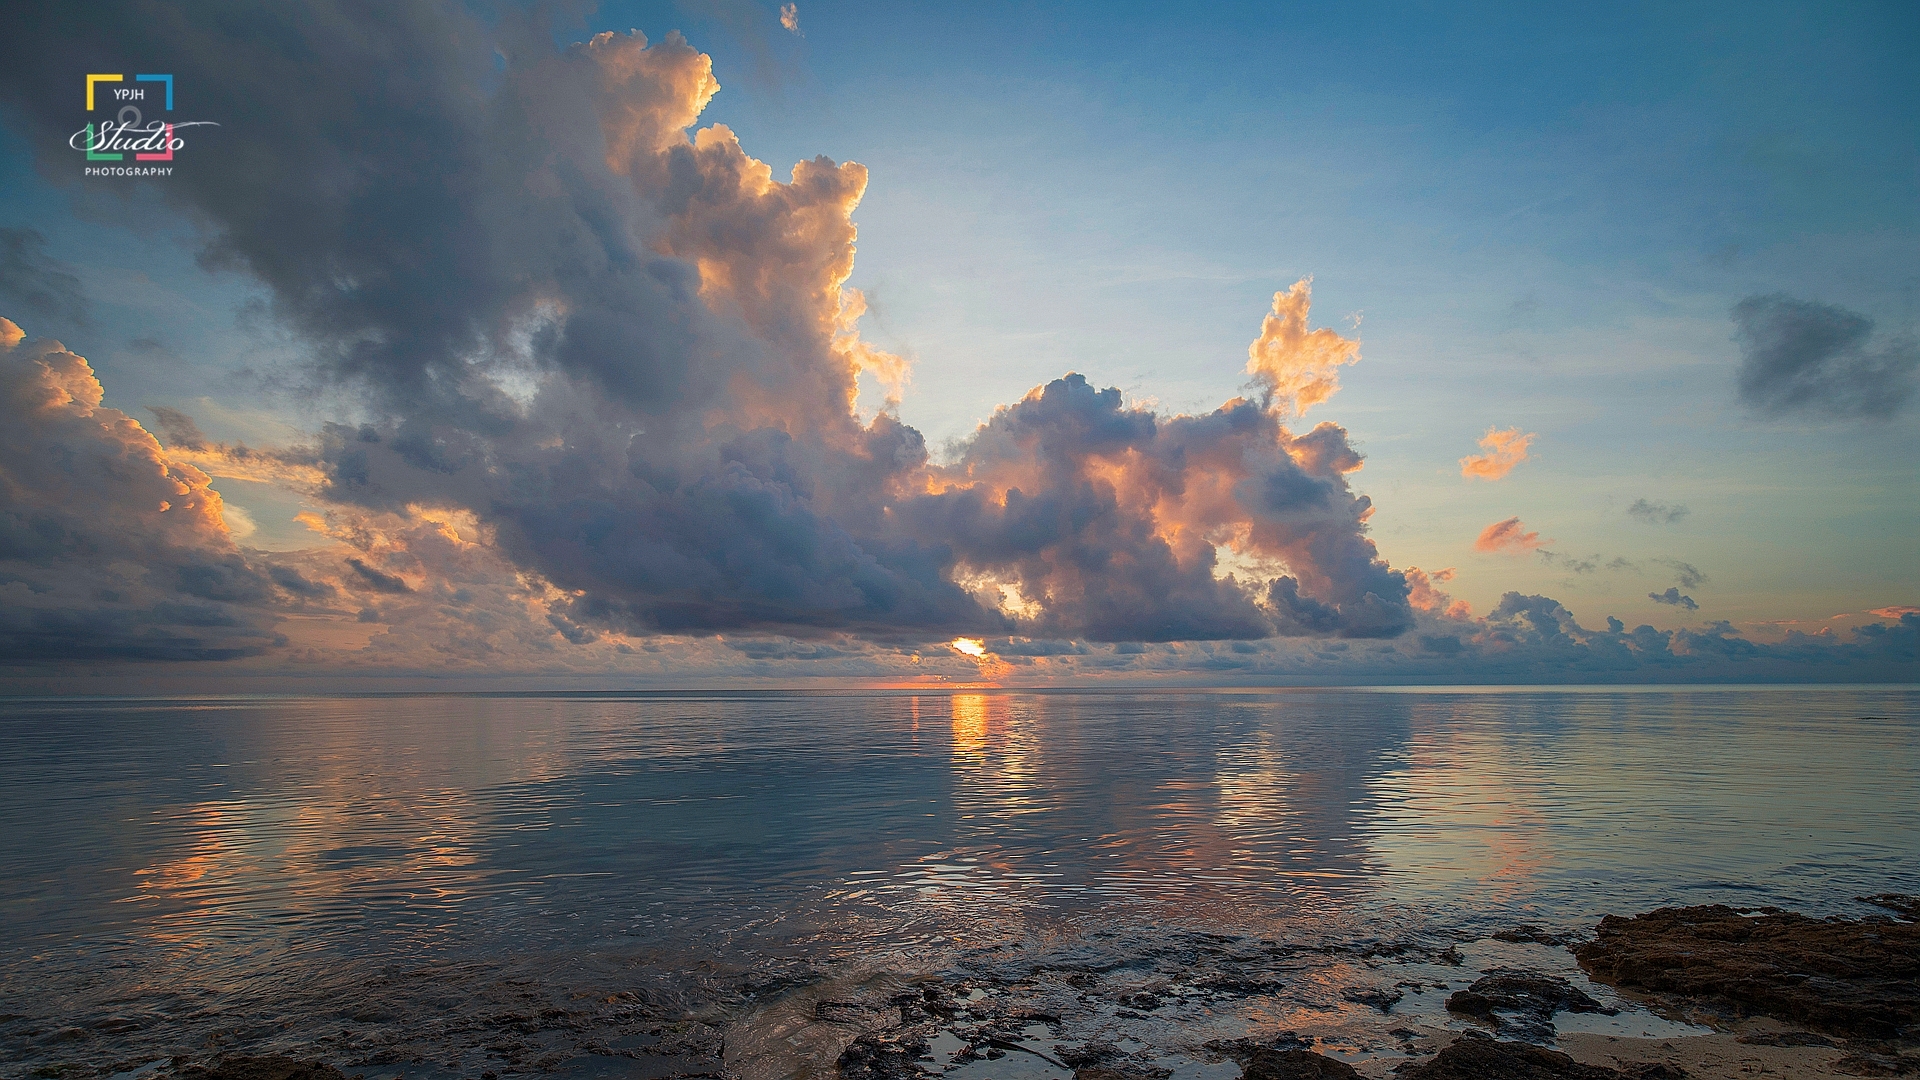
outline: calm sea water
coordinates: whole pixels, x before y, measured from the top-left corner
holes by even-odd
[[[237,1049],[308,1051],[406,1076],[527,1070],[495,1045],[489,1017],[537,1003],[640,999],[726,1029],[795,987],[1022,964],[1125,972],[1200,940],[1453,942],[1483,948],[1489,930],[1522,922],[1577,932],[1605,913],[1710,901],[1858,915],[1861,894],[1920,891],[1920,691],[1910,688],[1615,690],[704,694],[16,701],[0,704],[0,1068],[128,1073],[168,1057]],[[779,1054],[728,1058],[742,1075],[817,1075],[823,1044],[788,1029]],[[556,1069],[595,1044],[586,1020],[540,1067]],[[1261,1010],[1210,1010],[1213,1026],[1282,1021],[1271,1001]]]

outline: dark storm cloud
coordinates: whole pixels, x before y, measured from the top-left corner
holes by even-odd
[[[1869,347],[1875,325],[1869,318],[1841,307],[1776,294],[1749,296],[1731,310],[1743,357],[1737,375],[1740,398],[1750,406],[1775,415],[1798,410],[1842,417],[1885,419],[1897,414],[1914,392],[1914,372],[1920,365],[1920,347],[1910,338],[1898,338]]]
[[[1683,505],[1652,502],[1645,498],[1639,498],[1627,508],[1627,515],[1639,521],[1650,524],[1675,524],[1690,513],[1689,508]]]
[[[327,427],[318,446],[321,497],[376,513],[459,507],[476,514],[509,559],[560,590],[547,633],[582,642],[586,626],[640,633],[765,632],[921,641],[958,632],[1133,641],[1282,635],[1392,637],[1411,625],[1407,585],[1365,535],[1371,503],[1345,480],[1360,463],[1343,430],[1329,423],[1296,435],[1282,421],[1330,396],[1359,343],[1308,325],[1309,284],[1276,294],[1249,363],[1263,396],[1199,416],[1158,417],[1072,375],[995,414],[949,467],[930,463],[921,435],[888,414],[863,422],[852,407],[860,371],[897,385],[905,364],[860,340],[855,325],[865,300],[846,286],[865,168],[816,157],[780,181],[719,126],[686,135],[717,88],[708,60],[679,39],[605,34],[556,54],[548,29],[512,7],[476,20],[463,5],[312,3],[43,5],[24,13],[5,41],[0,90],[37,147],[62,147],[76,121],[70,101],[45,91],[80,72],[133,69],[144,56],[170,57],[183,113],[213,121],[159,192],[205,226],[207,264],[243,269],[270,288],[273,313],[305,342],[317,380],[360,390],[370,423]],[[394,571],[357,556],[344,583],[374,589]],[[156,423],[183,446],[205,442],[176,416],[156,411]],[[70,180],[68,160],[48,150],[48,176]]]
[[[34,228],[0,228],[0,310],[37,316],[40,320],[82,326],[88,322],[88,304],[80,280],[66,268],[45,254],[45,237]]]
[[[1699,605],[1689,596],[1680,593],[1679,589],[1675,587],[1669,587],[1664,593],[1650,592],[1647,597],[1657,603],[1683,608],[1689,611],[1698,610]]]

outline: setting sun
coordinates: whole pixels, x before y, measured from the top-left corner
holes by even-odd
[[[949,643],[952,648],[961,653],[978,658],[986,657],[987,653],[982,639],[962,638],[955,639]]]

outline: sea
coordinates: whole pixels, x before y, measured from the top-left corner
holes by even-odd
[[[1120,1056],[1149,1075],[1230,1080],[1232,1045],[1306,1043],[1379,1076],[1441,1032],[1486,1024],[1445,1010],[1445,999],[1490,969],[1519,968],[1566,978],[1607,1010],[1555,1016],[1555,1031],[1664,1036],[1704,1030],[1712,1016],[1678,1014],[1586,981],[1570,951],[1606,915],[1709,902],[1859,918],[1879,893],[1920,894],[1920,687],[1829,687],[790,691],[18,699],[0,702],[0,1077],[141,1079],[238,1053],[316,1058],[372,1080],[460,1078],[825,1077],[891,1052],[892,1068],[956,1078],[1070,1077],[1077,1063]]]

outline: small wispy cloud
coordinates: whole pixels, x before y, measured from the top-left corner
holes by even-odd
[[[1698,610],[1699,606],[1691,597],[1680,593],[1678,588],[1670,587],[1663,593],[1651,592],[1647,596],[1656,603],[1682,608],[1689,611]]]
[[[1517,466],[1528,459],[1530,443],[1538,436],[1534,433],[1524,433],[1517,427],[1502,430],[1489,428],[1478,444],[1486,453],[1460,459],[1462,477],[1495,480],[1503,478]]]
[[[796,3],[786,3],[781,6],[779,10],[780,25],[788,31],[797,35],[802,35],[798,18],[797,7]]]
[[[1645,498],[1639,498],[1627,508],[1627,514],[1636,520],[1649,524],[1675,524],[1690,513],[1689,508],[1684,505],[1653,502]]]
[[[1920,369],[1920,347],[1911,336],[1898,336],[1871,347],[1875,323],[1865,315],[1837,306],[1777,294],[1748,296],[1731,311],[1743,357],[1737,373],[1738,393],[1744,403],[1765,413],[1811,412],[1846,418],[1888,419],[1898,413],[1915,393],[1915,372]]]
[[[1516,516],[1491,524],[1485,528],[1476,540],[1474,546],[1477,551],[1521,554],[1539,549],[1542,545],[1538,532],[1527,532],[1521,520]]]

